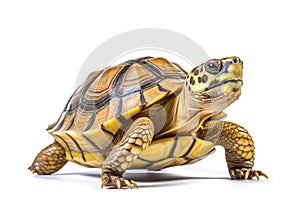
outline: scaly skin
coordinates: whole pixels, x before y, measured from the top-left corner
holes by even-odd
[[[150,143],[153,137],[154,128],[152,123],[150,119],[146,117],[140,117],[134,121],[128,131],[124,135],[122,139],[113,149],[105,160],[102,169],[102,188],[105,186],[113,186],[119,189],[123,186],[126,186],[132,189],[132,186],[139,188],[138,187],[135,181],[126,179],[121,176],[125,171],[134,161],[140,154],[142,150],[144,150]]]
[[[36,157],[32,164],[28,169],[34,173],[36,173],[40,175],[48,175],[54,173],[63,167],[67,162],[66,158],[65,157],[65,151],[63,147],[57,142],[54,142],[54,143],[48,146],[41,151]]]
[[[252,170],[254,163],[254,143],[248,131],[239,125],[231,122],[221,121],[211,121],[206,123],[204,127],[200,132],[200,137],[205,137],[204,139],[214,142],[217,145],[223,146],[225,150],[227,165],[228,165],[229,173],[232,179],[251,179],[255,176],[258,180],[260,175],[268,178],[266,174],[260,171],[256,170]]]

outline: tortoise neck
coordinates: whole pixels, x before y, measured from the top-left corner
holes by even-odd
[[[184,86],[184,87],[178,97],[178,103],[177,101],[178,107],[178,112],[177,116],[181,116],[179,120],[182,127],[186,127],[187,130],[184,130],[189,132],[191,131],[195,131],[200,127],[201,121],[201,120],[206,118],[204,117],[209,114],[204,112],[204,110],[200,108],[200,105],[199,98],[197,95],[190,92],[187,87]]]
[[[196,95],[189,91],[188,91],[187,87],[184,87],[181,92],[178,99],[179,103],[180,111],[183,116],[187,116],[188,120],[189,119],[193,116],[201,111],[199,104],[199,99]]]
[[[178,98],[178,111],[180,115],[176,116],[183,116],[182,121],[188,126],[199,126],[200,128],[201,123],[210,117],[222,111],[240,97],[240,91],[233,94],[229,94],[225,93],[224,94],[214,98],[205,96],[203,93],[190,91],[187,86],[184,86]]]

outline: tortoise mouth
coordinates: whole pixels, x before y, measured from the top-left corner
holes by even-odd
[[[204,91],[208,91],[216,88],[225,84],[230,83],[231,83],[242,86],[243,85],[243,81],[240,79],[227,79],[229,80],[225,80],[221,82],[215,82],[215,81]],[[237,88],[233,89],[236,90],[236,89]]]
[[[240,94],[241,89],[243,82],[241,79],[227,79],[229,80],[224,80],[224,81],[213,84],[209,87],[203,92],[201,92],[201,99],[204,101],[217,101],[215,100],[221,99],[225,100],[229,98],[237,98]]]

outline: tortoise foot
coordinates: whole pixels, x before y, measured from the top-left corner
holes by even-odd
[[[65,152],[63,148],[59,143],[55,142],[54,143],[50,145],[45,148],[38,154],[30,167],[28,167],[28,171],[29,169],[33,174],[36,173],[40,175],[48,175],[54,173],[63,167],[67,162],[66,158],[65,157]]]
[[[102,183],[101,188],[103,188],[105,186],[110,186],[114,187],[118,189],[121,189],[121,187],[127,187],[131,189],[134,187],[138,189],[138,186],[136,182],[132,180],[124,178],[121,176],[111,173],[102,173]]]
[[[249,180],[255,177],[259,180],[259,177],[262,176],[268,179],[268,177],[264,172],[257,170],[253,170],[250,168],[236,168],[229,170],[230,175],[233,180],[240,180],[244,179],[245,180]]]

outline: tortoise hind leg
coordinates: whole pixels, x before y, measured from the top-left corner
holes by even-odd
[[[132,186],[138,187],[136,183],[132,180],[128,180],[122,177],[122,175],[131,165],[145,148],[149,145],[153,137],[154,130],[153,125],[150,119],[146,117],[140,117],[133,122],[128,130],[124,135],[120,142],[115,146],[105,160],[103,164],[102,171],[102,186],[100,187],[107,186],[113,186],[119,189],[123,186],[126,186],[132,189]]]
[[[36,173],[40,175],[48,175],[56,172],[62,168],[67,162],[66,158],[65,157],[65,151],[63,147],[57,142],[55,141],[54,143],[50,145],[45,148],[37,155],[32,164],[28,169],[34,173]]]

